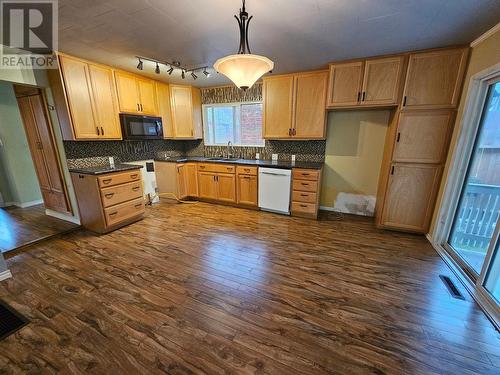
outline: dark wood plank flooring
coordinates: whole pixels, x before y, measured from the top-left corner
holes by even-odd
[[[451,273],[424,237],[376,230],[370,219],[346,217],[343,221],[314,221],[203,203],[189,205],[163,203],[147,210],[145,220],[101,237],[81,230],[44,242],[7,261],[15,278],[0,283],[0,297],[31,319],[32,323],[0,343],[0,373],[131,374],[203,374],[500,374],[500,337],[469,295],[464,302],[451,298],[438,276]]]
[[[78,227],[78,225],[46,215],[44,205],[42,204],[25,208],[14,207],[0,208],[0,252],[5,252],[25,246],[50,237],[56,235],[69,231]]]

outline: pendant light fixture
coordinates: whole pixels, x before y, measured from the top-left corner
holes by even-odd
[[[215,70],[225,75],[238,87],[244,90],[249,88],[264,74],[273,70],[274,64],[271,60],[264,56],[251,54],[248,43],[248,29],[249,23],[253,16],[249,16],[245,9],[245,0],[242,0],[242,7],[238,16],[234,16],[238,22],[240,33],[240,46],[237,54],[226,56],[217,60],[214,65]]]

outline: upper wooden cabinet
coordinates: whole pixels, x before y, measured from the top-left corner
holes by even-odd
[[[328,73],[327,71],[310,72],[263,78],[263,136],[267,139],[325,139],[325,107]]]
[[[394,57],[376,58],[346,63],[338,63],[330,64],[330,74],[327,104],[327,108],[337,108],[364,106],[368,107],[377,106],[386,106],[397,105],[400,92],[402,71],[403,73],[404,59],[403,55]]]
[[[64,140],[121,139],[121,132],[118,115],[118,109],[112,70],[104,66],[89,63],[83,60],[63,55],[58,55],[60,70],[48,72],[57,112]]]
[[[131,74],[119,71],[115,71],[116,86],[118,94],[120,112],[132,113],[148,115],[158,115],[155,81]]]
[[[190,86],[174,85],[170,85],[169,89],[169,98],[165,95],[160,96],[159,99],[164,106],[166,100],[170,98],[170,104],[172,127],[171,136],[165,138],[188,139],[200,139],[203,137],[201,109],[201,97],[200,90]]]
[[[174,138],[174,132],[172,122],[171,106],[170,93],[170,89],[168,84],[157,82],[156,84],[156,88],[158,103],[158,115],[162,118],[163,132],[164,138]]]
[[[455,48],[416,53],[410,54],[408,67],[403,97],[403,109],[426,109],[453,108],[457,106],[462,84],[468,56],[468,48]]]

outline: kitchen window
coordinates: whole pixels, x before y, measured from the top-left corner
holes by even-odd
[[[212,146],[217,146],[226,145],[230,141],[235,146],[245,146],[264,147],[264,140],[262,137],[262,102],[243,102],[241,103],[230,103],[203,105],[204,141],[205,145]]]

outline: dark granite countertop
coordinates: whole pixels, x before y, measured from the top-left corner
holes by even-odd
[[[239,159],[223,159],[199,157],[168,157],[166,158],[156,158],[155,161],[180,163],[187,162],[201,162],[235,164],[274,168],[285,169],[299,168],[316,169],[321,169],[325,163],[322,162],[317,162],[297,161],[293,163],[290,161],[284,161],[280,160],[276,161],[269,160]]]
[[[84,174],[91,175],[98,175],[117,172],[124,171],[133,170],[142,168],[142,165],[124,164],[115,164],[114,168],[112,168],[108,165],[109,166],[96,166],[92,167],[74,168],[69,168],[69,172],[74,173]]]

